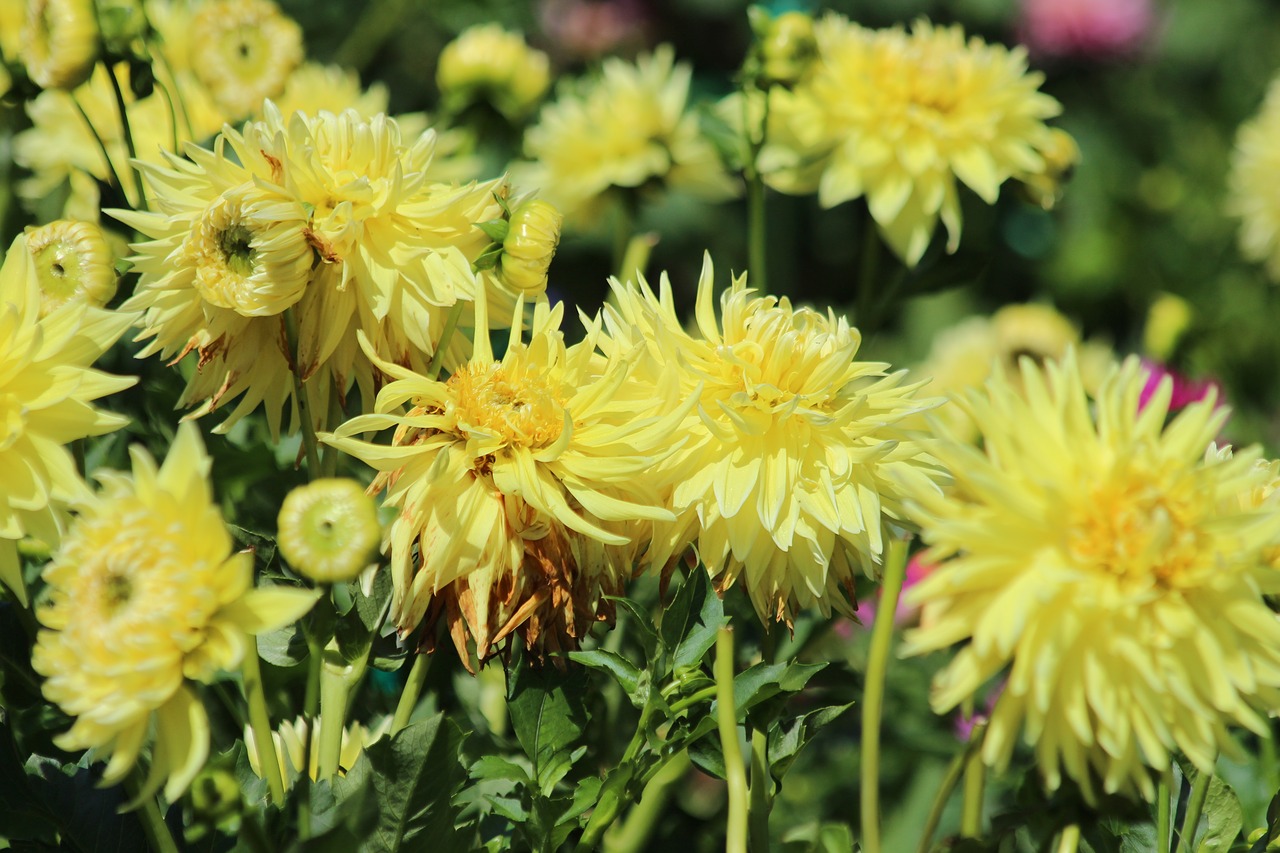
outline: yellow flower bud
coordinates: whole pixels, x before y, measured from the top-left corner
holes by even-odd
[[[546,54],[528,47],[521,35],[505,31],[495,23],[469,28],[447,45],[441,53],[437,70],[437,84],[447,108],[456,112],[476,101],[485,100],[510,120],[519,119],[531,112],[550,85],[549,61]]]
[[[28,0],[21,53],[29,78],[44,89],[73,89],[88,79],[96,62],[99,46],[99,30],[92,0]]]
[[[1173,294],[1161,294],[1150,308],[1143,332],[1143,345],[1144,355],[1161,362],[1167,361],[1192,322],[1193,316],[1191,307],[1187,301]]]
[[[380,528],[374,503],[358,483],[349,479],[332,478],[318,480],[295,489],[286,496],[278,517],[278,546],[285,559],[299,573],[319,583],[334,583],[353,579],[371,562],[380,539]]]
[[[191,29],[201,35],[193,41],[192,64],[198,79],[209,91],[217,105],[231,117],[238,118],[261,113],[264,99],[277,97],[283,92],[289,76],[304,58],[302,31],[297,23],[282,13],[277,5],[269,0],[213,0],[198,8]]]
[[[34,260],[42,299],[40,315],[44,316],[69,302],[84,302],[100,307],[110,300],[116,291],[117,277],[114,265],[114,255],[102,230],[98,225],[87,221],[59,220],[26,230],[27,247]]]
[[[812,16],[798,11],[790,11],[771,19],[761,35],[759,46],[762,83],[789,85],[799,80],[817,55],[817,49]]]
[[[548,268],[557,248],[563,216],[557,208],[545,201],[534,199],[520,205],[512,212],[507,235],[502,244],[503,250],[501,261],[502,271],[507,283],[529,296],[535,296],[546,290]]]

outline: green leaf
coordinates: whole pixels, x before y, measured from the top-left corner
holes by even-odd
[[[833,721],[851,707],[853,703],[829,706],[812,711],[792,720],[783,722],[770,730],[768,740],[768,751],[770,771],[775,781],[780,782],[800,752],[821,728]]]
[[[496,755],[484,755],[469,767],[469,775],[472,779],[483,780],[507,780],[526,785],[532,781],[527,770],[516,763]]]
[[[638,696],[644,671],[622,655],[602,649],[588,651],[569,652],[569,658],[579,664],[611,674],[622,687],[636,707],[642,707],[646,697]]]
[[[576,669],[567,673],[550,666],[531,666],[524,654],[516,654],[509,673],[508,711],[515,734],[534,767],[534,780],[544,796],[548,796],[555,786],[567,773],[582,750],[576,748],[589,719],[586,702],[588,680],[586,669]]]
[[[659,636],[653,625],[653,615],[643,610],[634,600],[622,597],[605,596],[610,600],[614,602],[627,612],[631,617],[627,624],[628,630],[633,629],[638,633],[646,658],[646,664],[654,659],[657,653],[659,642]]]
[[[1238,798],[1233,789],[1215,775],[1210,781],[1209,788],[1202,815],[1202,820],[1206,825],[1205,833],[1195,850],[1199,853],[1227,853],[1240,835],[1243,825],[1243,812]]]
[[[403,849],[422,849],[426,844],[436,853],[465,853],[470,850],[470,840],[455,829],[458,810],[451,800],[465,781],[466,774],[458,758],[464,736],[456,725],[439,714],[434,717],[412,724],[393,736],[374,743],[363,752],[368,761],[358,761],[347,776],[335,782],[335,790],[342,800],[363,785],[369,785],[378,806],[377,823],[358,848],[369,853],[389,853]]]
[[[290,625],[279,629],[259,634],[256,639],[259,656],[267,662],[275,666],[285,668],[296,666],[306,661],[309,653],[305,638],[297,625]]]
[[[699,665],[708,651],[715,643],[718,630],[730,622],[725,615],[722,601],[712,588],[705,572],[697,571],[693,573],[701,580],[695,584],[694,599],[684,633],[675,648],[672,665],[676,671]],[[691,586],[687,580],[685,586]]]
[[[772,664],[760,662],[734,678],[734,698],[738,720],[745,719],[746,712],[777,696],[797,693],[803,689],[811,677],[827,666],[826,662],[815,664],[787,663]]]
[[[702,608],[704,598],[710,591],[710,584],[706,572],[696,570],[689,573],[662,614],[659,632],[664,648],[674,651],[689,632]]]
[[[124,791],[119,786],[102,789],[95,784],[97,774],[90,771],[88,755],[75,764],[63,764],[55,759],[33,755],[25,763],[27,788],[47,812],[55,817],[60,829],[64,848],[102,853],[127,853],[148,849],[146,837],[136,813],[118,813],[127,800]]]
[[[392,596],[392,582],[390,568],[384,567],[375,573],[369,595],[365,595],[359,583],[354,581],[351,585],[351,591],[357,613],[361,622],[369,632],[374,632],[383,622],[384,615]]]
[[[782,850],[786,853],[851,853],[854,849],[854,838],[851,828],[844,823],[824,822],[797,827],[784,834]]]

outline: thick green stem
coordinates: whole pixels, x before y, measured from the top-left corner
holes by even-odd
[[[948,767],[928,813],[916,853],[928,853],[947,803],[958,784],[968,761],[980,748],[986,728],[986,723],[978,723],[973,728],[964,750],[953,758]]]
[[[1063,829],[1058,842],[1055,853],[1077,853],[1081,834],[1079,823],[1072,823]]]
[[[682,750],[661,766],[645,787],[639,799],[619,828],[605,836],[604,847],[606,853],[642,853],[647,843],[663,813],[673,788],[685,775],[692,764],[687,752]]]
[[[698,691],[671,704],[669,713],[673,716],[686,709],[702,702],[710,701],[716,698],[717,687],[713,686]]]
[[[1213,773],[1198,772],[1192,786],[1183,822],[1174,851],[1178,853],[1194,850],[1194,841],[1196,832],[1207,796]]]
[[[302,368],[299,357],[299,331],[294,307],[290,307],[284,311],[284,319],[287,341],[292,362],[291,369],[297,410],[302,436],[309,480],[319,477],[321,471],[315,425],[311,412],[308,390],[301,374]]]
[[[352,688],[361,678],[367,665],[367,655],[361,655],[350,661],[344,657],[336,641],[331,641],[325,650],[320,679],[320,709],[319,742],[317,765],[317,780],[332,780],[340,769],[342,738],[345,726],[348,701]]]
[[[749,726],[751,751],[749,787],[749,846],[752,853],[769,853],[769,818],[772,806],[773,786],[768,755],[768,744],[767,731]],[[761,652],[763,664],[774,663],[777,636],[772,623],[764,623]]]
[[[431,656],[418,651],[415,658],[398,702],[389,734],[394,735],[406,727],[416,706],[430,668]]]
[[[746,853],[748,833],[748,791],[746,773],[739,739],[734,698],[734,651],[733,632],[731,628],[720,628],[717,635],[714,672],[717,689],[717,722],[726,771],[728,791],[728,812],[725,853]]]
[[[164,820],[154,796],[148,796],[141,799],[138,814],[151,849],[157,853],[178,853],[178,848],[167,825]],[[130,799],[136,800],[143,789],[143,780],[140,769],[136,767],[125,779],[124,786]]]
[[[134,177],[137,194],[135,209],[145,212],[148,208],[141,170],[136,163],[136,149],[127,112],[127,105],[122,88],[113,69],[107,67],[107,75],[112,85],[120,121],[123,137]]]
[[[243,687],[248,704],[250,725],[253,731],[259,766],[268,786],[271,801],[278,806],[284,802],[285,789],[275,748],[272,729],[267,708],[256,643],[254,647],[247,651],[242,662]]]
[[[886,556],[881,599],[876,612],[869,653],[862,711],[861,754],[861,820],[862,850],[866,853],[881,853],[879,802],[879,773],[880,731],[886,678],[898,601],[905,575],[907,542],[896,538],[890,540]]]
[[[455,302],[446,318],[445,324],[440,337],[436,344],[436,348],[428,367],[426,375],[428,379],[434,379],[438,377],[446,351],[456,330],[466,303],[461,300]],[[477,334],[482,333],[478,329]]]
[[[986,777],[986,766],[979,752],[975,752],[967,759],[964,772],[964,791],[960,829],[960,836],[967,838],[978,838],[981,834],[981,823],[983,808]]]
[[[1156,793],[1157,800],[1156,835],[1156,853],[1169,853],[1171,842],[1170,832],[1171,826],[1172,765],[1161,774]]]

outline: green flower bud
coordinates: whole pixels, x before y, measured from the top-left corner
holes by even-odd
[[[92,0],[28,0],[21,55],[30,79],[42,88],[71,90],[89,79],[98,56],[100,34]]]
[[[753,8],[752,25],[757,35],[757,74],[760,85],[764,87],[775,84],[789,86],[799,81],[816,57],[818,51],[812,16],[798,11],[786,12],[773,18]]]
[[[507,284],[529,296],[535,296],[545,291],[549,266],[557,248],[563,216],[551,203],[536,199],[520,204],[512,213],[507,234],[502,242],[501,268]]]
[[[114,266],[114,255],[101,228],[90,221],[58,220],[47,224],[26,229],[27,247],[34,260],[42,299],[40,312],[43,316],[70,302],[86,302],[95,306],[103,306],[115,294],[118,279]]]
[[[319,583],[332,583],[351,580],[371,563],[380,539],[380,529],[374,502],[354,479],[321,479],[295,489],[286,496],[278,517],[278,545],[283,556],[297,572]]]

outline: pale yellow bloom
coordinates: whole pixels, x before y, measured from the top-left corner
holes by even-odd
[[[1011,179],[1027,181],[1066,170],[1070,140],[1043,123],[1060,112],[1060,103],[1038,89],[1044,75],[1028,71],[1025,48],[1008,49],[965,36],[960,26],[938,27],[919,20],[909,33],[900,28],[870,31],[830,12],[815,26],[820,58],[793,90],[773,92],[768,142],[759,162],[767,180],[781,190],[798,193],[816,192],[824,208],[863,196],[888,245],[911,267],[920,261],[940,219],[947,228],[949,251],[957,248],[961,227],[957,179],[993,205],[1004,182]]]
[[[313,414],[322,419],[332,393],[344,395],[354,382],[366,401],[375,397],[375,368],[357,346],[356,331],[362,329],[383,359],[425,370],[450,308],[458,299],[491,298],[496,311],[508,316],[514,296],[493,282],[480,282],[469,266],[489,241],[474,225],[501,214],[493,193],[506,193],[502,180],[460,186],[433,182],[427,174],[433,154],[434,133],[404,140],[395,121],[381,115],[367,120],[353,111],[284,117],[268,103],[265,120],[246,124],[242,133],[227,127],[209,150],[188,146],[189,161],[171,157],[166,167],[144,167],[155,200],[153,213],[113,213],[152,240],[137,245],[136,269],[142,274],[129,309],[145,311],[140,339],[151,339],[140,354],[180,358],[194,351],[200,360],[181,401],[201,415],[239,396],[239,405],[217,429],[224,430],[262,403],[273,432],[279,429],[283,408],[293,409],[292,354],[286,351],[288,308],[296,317],[299,372],[309,388]],[[465,337],[457,335],[452,358],[462,357]]]
[[[88,79],[96,61],[99,48],[99,32],[93,0],[28,0],[21,45],[21,53],[30,79],[44,89],[73,89]]]
[[[1135,357],[1113,372],[1091,405],[1073,356],[1059,362],[1022,361],[1020,388],[1000,374],[963,402],[982,432],[983,449],[945,431],[934,452],[953,474],[955,486],[944,496],[925,491],[911,510],[937,568],[907,593],[907,602],[923,606],[921,628],[907,635],[908,654],[961,647],[933,683],[932,706],[940,713],[953,708],[1005,671],[1007,682],[991,716],[980,755],[991,766],[1004,767],[1020,738],[1034,748],[1038,767],[1049,789],[1058,788],[1064,771],[1092,798],[1103,792],[1155,796],[1154,781],[1180,751],[1203,773],[1212,773],[1217,753],[1236,749],[1227,727],[1238,724],[1269,737],[1268,716],[1280,701],[1280,620],[1261,599],[1279,586],[1264,559],[1280,539],[1280,517],[1272,507],[1243,508],[1241,498],[1270,480],[1255,448],[1233,455],[1210,448],[1227,415],[1212,399],[1190,405],[1165,426],[1171,391],[1168,379],[1145,408],[1138,404],[1147,377]]]
[[[206,0],[195,12],[192,25],[199,37],[192,41],[191,65],[199,79],[212,95],[214,100],[231,120],[261,114],[263,100],[277,97],[284,89],[289,76],[304,58],[301,28],[269,0]]]
[[[102,779],[110,785],[119,782],[133,767],[154,726],[155,743],[148,780],[139,799],[163,785],[170,802],[182,794],[208,757],[209,722],[203,706],[187,680],[209,683],[220,672],[237,668],[245,654],[257,654],[249,636],[288,624],[303,615],[316,600],[313,592],[282,588],[254,589],[252,552],[233,553],[234,542],[212,498],[209,483],[210,462],[194,424],[182,425],[161,467],[142,448],[132,448],[133,474],[99,473],[102,490],[79,505],[79,516],[44,574],[49,593],[36,612],[42,627],[33,650],[32,667],[44,677],[43,695],[76,720],[55,742],[64,750],[95,749],[100,757],[111,757]]]
[[[80,301],[98,307],[105,305],[115,293],[117,282],[113,252],[101,228],[92,222],[57,220],[45,225],[27,228],[26,233],[27,248],[34,258],[36,274],[42,297],[41,312],[42,316],[72,301]]]
[[[915,396],[921,384],[904,382],[905,372],[888,373],[888,364],[856,360],[862,336],[844,318],[792,306],[787,299],[754,295],[739,277],[720,298],[720,319],[716,319],[712,265],[707,258],[697,287],[697,335],[686,332],[677,319],[670,287],[664,278],[659,295],[646,286],[613,286],[617,306],[604,309],[611,344],[605,351],[620,354],[639,347],[645,354],[631,391],[641,412],[666,396],[658,390],[673,382],[698,405],[668,437],[678,448],[657,476],[670,485],[668,501],[679,520],[673,525],[658,525],[647,562],[659,567],[681,554],[690,541],[721,589],[742,583],[762,620],[789,621],[798,609],[852,612],[848,594],[858,574],[879,575],[890,525],[903,522],[903,487],[930,489],[935,476],[919,433],[900,426],[905,417],[939,402]]]
[[[1276,190],[1280,176],[1280,85],[1280,77],[1272,81],[1264,101],[1256,115],[1242,125],[1238,130],[1228,176],[1227,212],[1241,220],[1239,243],[1242,254],[1250,260],[1263,263],[1270,278],[1280,282],[1280,194]]]
[[[133,385],[135,378],[110,376],[89,366],[117,341],[133,318],[129,315],[102,311],[83,302],[74,302],[44,314],[37,269],[25,237],[19,236],[10,247],[0,268],[0,472],[0,581],[25,605],[26,595],[16,543],[26,535],[57,546],[66,522],[65,507],[90,495],[67,445],[78,439],[108,433],[126,424],[128,419],[96,408],[92,402]]]
[[[304,717],[298,717],[293,721],[284,720],[272,734],[275,754],[279,763],[281,777],[288,789],[303,771],[303,763],[307,763],[305,771],[312,781],[317,781],[320,727],[309,727]],[[385,717],[377,724],[369,728],[355,721],[343,728],[339,761],[339,771],[342,776],[352,768],[367,747],[377,742],[390,731],[392,717]],[[251,726],[245,726],[244,735],[250,767],[257,776],[263,777],[258,756],[254,731]]]
[[[507,31],[494,22],[468,28],[442,49],[435,79],[446,108],[456,113],[474,101],[483,100],[490,102],[498,111],[511,120],[521,119],[533,110],[546,92],[550,84],[549,60],[546,54],[528,47],[521,35]]]
[[[685,63],[676,64],[672,48],[665,44],[633,64],[616,58],[605,60],[601,74],[564,89],[556,100],[543,108],[538,123],[525,133],[525,154],[534,162],[513,167],[513,182],[544,197],[580,225],[593,224],[611,189],[648,190],[663,188],[685,191],[708,200],[723,200],[737,193],[737,186],[724,169],[712,144],[699,131],[697,115],[686,108],[692,69]]]
[[[672,400],[661,416],[639,416],[615,398],[631,367],[625,354],[602,359],[594,352],[599,326],[589,326],[586,340],[566,349],[559,327],[564,303],[551,308],[545,300],[536,301],[527,341],[518,317],[503,357],[496,361],[487,341],[487,322],[478,310],[475,354],[443,382],[388,364],[379,365],[395,379],[378,394],[375,414],[353,418],[324,440],[379,470],[371,489],[386,490],[385,504],[398,510],[385,539],[393,577],[392,619],[405,637],[425,619],[445,619],[463,660],[469,660],[468,640],[474,640],[478,660],[489,658],[512,633],[538,652],[575,648],[595,621],[611,618],[614,606],[602,596],[618,594],[629,579],[649,521],[670,518],[648,476],[651,466],[671,450],[670,430],[685,414]],[[359,434],[396,427],[391,445],[360,441]]]
[[[281,553],[290,566],[304,576],[319,583],[334,583],[352,580],[373,561],[381,538],[381,532],[374,503],[355,480],[336,478],[321,478],[294,489],[286,496],[278,516],[278,544]]]

